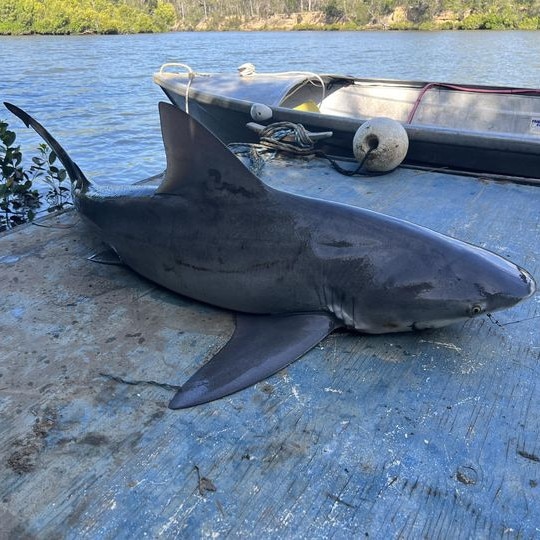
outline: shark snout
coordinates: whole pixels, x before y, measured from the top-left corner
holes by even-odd
[[[519,268],[520,273],[520,277],[524,283],[526,288],[525,289],[525,294],[522,299],[528,298],[535,294],[537,287],[536,283],[533,277],[529,272],[522,268]]]
[[[537,291],[537,285],[532,275],[526,270],[514,264],[514,271],[506,276],[499,284],[500,286],[498,293],[495,293],[491,298],[492,305],[488,302],[488,310],[493,311],[511,307],[532,296]]]
[[[510,308],[532,296],[537,290],[536,282],[530,272],[510,261],[492,252],[477,252],[480,257],[474,267],[475,276],[474,285],[479,294],[475,300],[473,294],[468,299],[473,304],[470,308],[473,315]]]

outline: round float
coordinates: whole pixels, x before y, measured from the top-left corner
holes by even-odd
[[[387,172],[392,170],[402,163],[408,151],[409,142],[407,133],[403,126],[398,122],[389,118],[381,117],[377,117],[364,122],[355,133],[353,141],[353,152],[357,160],[364,165],[366,170],[376,172]]]

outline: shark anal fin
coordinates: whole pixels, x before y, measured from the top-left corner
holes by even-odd
[[[107,248],[102,251],[95,253],[87,258],[89,260],[96,263],[110,265],[119,265],[123,266],[124,264],[119,257],[115,250],[111,248]]]
[[[263,380],[279,371],[302,356],[341,324],[332,315],[325,313],[297,313],[282,315],[257,315],[237,314],[236,328],[229,342],[188,380],[169,403],[171,409],[186,408],[215,400],[243,389]]]

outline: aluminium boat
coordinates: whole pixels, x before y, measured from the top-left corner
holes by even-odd
[[[190,113],[226,143],[256,141],[258,136],[245,125],[254,120],[266,124],[285,121],[302,124],[310,132],[332,131],[332,136],[318,143],[318,147],[328,155],[353,158],[352,142],[355,132],[368,118],[388,117],[401,123],[406,128],[410,146],[404,163],[408,165],[476,174],[518,178],[534,183],[540,179],[540,89],[359,78],[345,75],[318,74],[307,72],[259,73],[250,64],[241,66],[236,73],[198,73],[184,64],[164,64],[154,76],[154,80],[174,104]]]

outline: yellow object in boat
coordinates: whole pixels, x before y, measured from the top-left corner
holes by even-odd
[[[320,112],[319,108],[315,102],[311,100],[309,100],[293,108],[296,110],[308,112]]]

